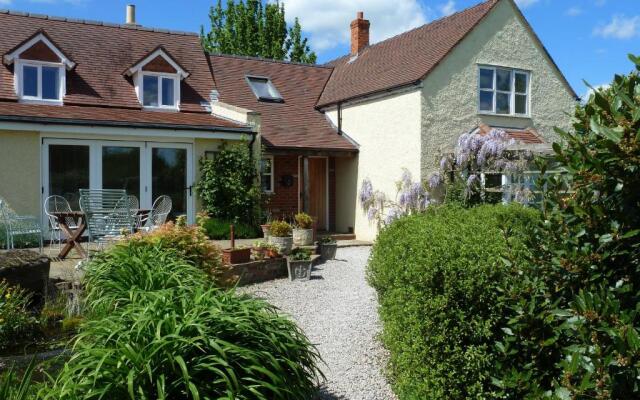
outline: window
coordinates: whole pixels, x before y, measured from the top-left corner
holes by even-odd
[[[525,116],[529,115],[529,73],[524,71],[504,68],[492,67],[480,67],[479,72],[479,111],[482,113],[489,113],[501,115],[518,115]]]
[[[266,157],[261,159],[261,187],[264,192],[269,193],[273,193],[274,189],[274,172],[273,157]]]
[[[246,78],[249,85],[254,94],[259,100],[264,101],[279,102],[283,102],[283,99],[269,78],[251,76],[247,76]]]
[[[17,69],[16,79],[19,87],[18,93],[21,100],[41,102],[51,102],[58,103],[62,101],[64,90],[64,80],[65,73],[62,66],[55,64],[31,62],[27,63],[19,62],[16,67]]]
[[[158,108],[177,109],[177,98],[176,94],[178,90],[179,81],[176,76],[154,73],[144,73],[142,76],[142,100],[143,106],[148,107]]]

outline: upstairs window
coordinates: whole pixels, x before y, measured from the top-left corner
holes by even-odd
[[[530,116],[529,103],[529,96],[530,76],[529,72],[519,70],[495,67],[483,67],[479,67],[479,112],[499,115],[526,116]]]
[[[283,102],[283,99],[269,78],[263,77],[251,76],[247,76],[246,78],[249,85],[254,94],[258,100],[263,101],[279,102]]]
[[[177,109],[177,104],[176,93],[178,90],[175,86],[180,83],[176,76],[151,73],[143,73],[142,78],[142,100],[143,106],[148,107],[162,108]]]
[[[18,83],[18,94],[20,99],[25,101],[62,102],[64,84],[63,79],[65,73],[64,68],[60,65],[29,62],[30,63],[18,62],[16,79]]]

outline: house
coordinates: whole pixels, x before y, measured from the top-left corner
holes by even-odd
[[[146,28],[136,24],[132,8],[126,24],[121,25],[10,12],[0,12],[0,52],[4,60],[0,70],[0,194],[20,212],[39,215],[44,197],[58,193],[77,203],[77,188],[124,188],[139,197],[142,207],[149,207],[155,196],[166,193],[173,198],[175,214],[187,214],[191,222],[199,206],[192,187],[199,177],[198,160],[217,150],[224,141],[244,141],[260,159],[262,189],[267,193],[272,215],[286,217],[303,209],[316,217],[319,230],[355,233],[359,239],[374,239],[377,230],[361,213],[356,194],[362,180],[369,177],[375,186],[391,194],[404,167],[416,178],[425,179],[434,168],[438,154],[451,149],[460,133],[491,127],[504,127],[524,145],[544,146],[555,140],[553,126],[568,127],[576,95],[512,0],[492,0],[370,46],[368,29],[375,29],[360,12],[351,24],[351,53],[322,66],[204,53],[196,34]]]

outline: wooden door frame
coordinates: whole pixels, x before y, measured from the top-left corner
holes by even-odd
[[[329,156],[298,156],[298,176],[303,178],[298,180],[298,191],[300,195],[298,199],[298,212],[304,211],[305,205],[304,199],[309,195],[301,184],[308,182],[308,168],[305,172],[304,163],[304,159],[315,158],[321,158],[325,159],[325,205],[326,213],[325,217],[326,225],[324,229],[328,231],[330,227],[330,201],[329,190],[330,186],[329,181]]]

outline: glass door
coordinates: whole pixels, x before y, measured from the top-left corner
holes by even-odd
[[[173,220],[180,215],[187,215],[189,222],[193,220],[191,202],[193,191],[191,184],[191,150],[190,145],[152,143],[149,145],[151,166],[150,170],[151,192],[152,201],[162,195],[168,195],[172,201],[172,209],[169,215],[169,219]]]
[[[101,160],[102,179],[101,186],[104,189],[123,189],[127,191],[127,194],[136,196],[140,201],[141,197],[141,177],[142,173],[141,152],[141,145],[122,146],[115,144],[102,145]]]
[[[72,209],[79,210],[79,188],[90,188],[90,145],[84,145],[50,144],[45,154],[48,159],[47,165],[49,173],[45,175],[46,179],[45,187],[47,196],[55,195],[59,195],[63,197],[69,202]]]

